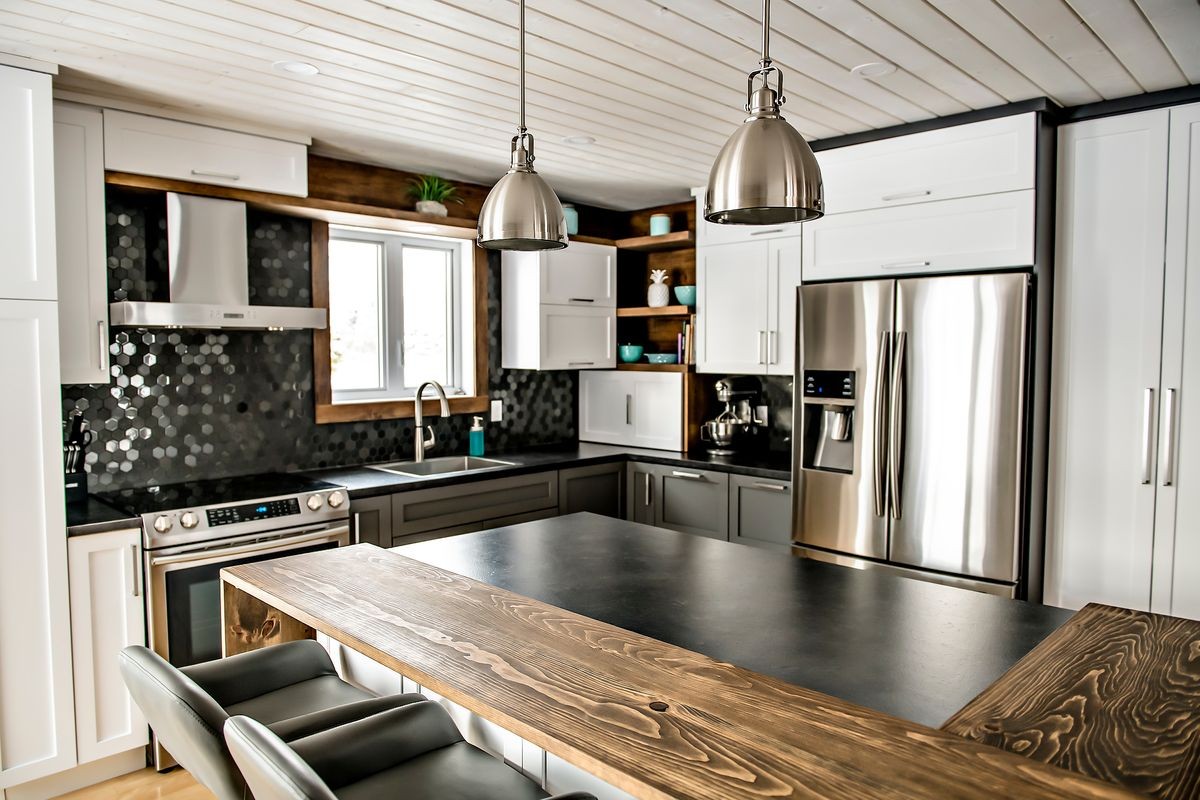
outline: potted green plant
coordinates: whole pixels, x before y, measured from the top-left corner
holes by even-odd
[[[457,193],[456,187],[450,182],[436,175],[424,175],[410,181],[409,194],[416,202],[416,210],[421,213],[447,217],[448,213],[445,203],[450,202],[459,203],[463,202]]]

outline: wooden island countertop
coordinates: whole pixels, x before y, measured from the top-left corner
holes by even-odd
[[[309,635],[316,629],[633,795],[645,798],[819,797],[1133,797],[1123,789],[807,688],[632,631],[391,551],[359,545],[223,569],[226,619],[279,614],[286,639]],[[228,653],[262,645],[226,636]],[[620,522],[641,536],[683,536]],[[457,537],[460,541],[507,535],[501,530]],[[559,533],[588,520],[560,518]],[[506,530],[520,540],[522,525]],[[559,549],[577,544],[565,535]]]

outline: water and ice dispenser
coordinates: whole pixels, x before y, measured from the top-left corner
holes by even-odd
[[[856,393],[856,376],[854,371],[820,370],[805,370],[803,376],[803,419],[802,464],[805,469],[853,474],[854,460],[855,417],[857,408]]]

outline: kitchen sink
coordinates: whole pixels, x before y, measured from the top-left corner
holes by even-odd
[[[512,462],[469,456],[427,458],[420,462],[408,461],[369,466],[373,469],[407,476],[418,477],[466,472],[505,466],[512,466]]]

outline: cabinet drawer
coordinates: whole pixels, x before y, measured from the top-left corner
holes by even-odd
[[[611,308],[616,307],[616,248],[612,246],[578,242],[571,242],[565,249],[540,253],[540,299],[542,303],[554,305],[580,305]]]
[[[687,468],[655,467],[654,471],[657,476],[658,497],[655,501],[655,524],[659,527],[724,540],[728,540],[728,474]]]
[[[730,541],[790,552],[792,535],[792,499],[791,482],[739,475],[731,475],[729,481],[729,525]]]
[[[667,450],[681,450],[683,446],[683,373],[596,371],[580,372],[580,440]]]
[[[1034,190],[926,203],[894,209],[877,209],[825,217],[810,224],[803,239],[804,257],[803,278],[805,282],[837,279],[979,270],[1033,265],[1034,254]]]
[[[820,152],[817,156],[825,188],[826,214],[831,214],[1035,188],[1036,114],[1031,113],[946,128]]]
[[[111,170],[298,196],[307,196],[307,149],[304,145],[200,125],[106,109],[104,113],[105,168]]]
[[[392,495],[392,528],[394,536],[399,536],[466,525],[477,522],[546,509],[557,509],[558,501],[557,471],[539,473],[400,493]]]
[[[571,306],[557,306],[543,305],[540,309],[541,341],[541,357],[539,369],[581,369],[611,367],[615,366],[616,318],[614,309]]]

